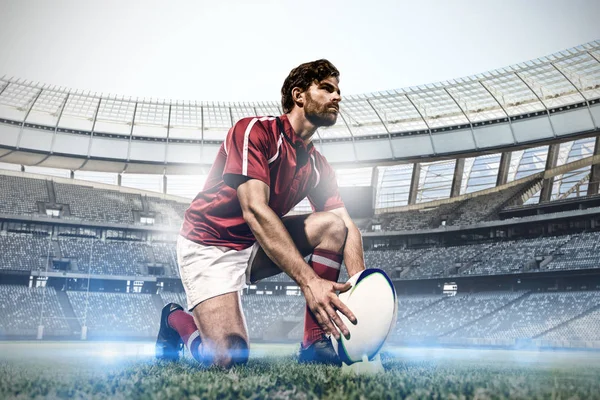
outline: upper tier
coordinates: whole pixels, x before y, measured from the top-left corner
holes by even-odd
[[[503,148],[598,131],[600,121],[600,41],[594,41],[553,55],[465,78],[384,92],[345,96],[336,126],[317,130],[315,141],[320,151],[334,164],[379,162],[443,156]],[[129,172],[158,173],[166,166],[171,174],[206,168],[211,164],[228,130],[240,118],[258,115],[278,115],[282,113],[279,102],[221,103],[135,99],[100,95],[2,78],[0,84],[0,156],[6,162],[64,168],[121,171],[127,166]]]

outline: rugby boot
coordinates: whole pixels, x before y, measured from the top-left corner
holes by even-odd
[[[175,303],[169,303],[163,307],[161,314],[159,331],[155,347],[155,354],[157,359],[172,361],[177,361],[183,348],[183,342],[179,334],[172,328],[168,325],[168,318],[171,313],[177,310],[184,310],[181,306]]]
[[[313,363],[331,365],[341,366],[342,363],[334,349],[330,338],[324,333],[321,338],[305,348],[301,342],[298,358],[298,363]]]

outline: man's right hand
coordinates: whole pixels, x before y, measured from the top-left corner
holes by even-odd
[[[314,315],[322,329],[327,333],[332,334],[336,339],[340,339],[340,335],[339,330],[348,340],[350,333],[336,311],[337,309],[353,323],[357,323],[354,315],[344,303],[337,296],[336,291],[344,292],[348,290],[352,287],[350,282],[342,283],[333,282],[315,276],[308,281],[302,288],[307,304],[307,305]]]

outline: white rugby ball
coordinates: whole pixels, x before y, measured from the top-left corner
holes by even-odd
[[[352,311],[357,320],[357,325],[352,324],[339,310],[338,314],[350,332],[350,339],[346,339],[342,334],[339,340],[333,340],[333,346],[341,361],[348,365],[361,361],[365,355],[370,361],[377,355],[395,324],[397,312],[397,302],[396,293],[391,280],[383,270],[372,268],[353,275],[348,281],[353,285],[351,289],[339,295],[339,299]]]

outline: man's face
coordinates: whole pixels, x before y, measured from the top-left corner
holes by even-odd
[[[341,99],[340,91],[338,86],[339,82],[338,78],[334,77],[330,77],[318,82],[313,83],[305,92],[305,100],[304,110],[306,118],[314,125],[318,127],[323,127],[335,125],[339,112],[339,103]]]

